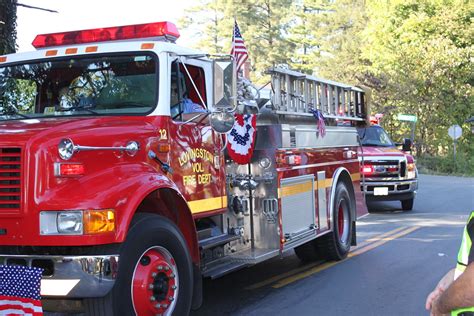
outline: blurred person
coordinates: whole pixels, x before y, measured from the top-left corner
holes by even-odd
[[[474,315],[474,250],[471,243],[474,239],[474,211],[472,211],[464,229],[462,242],[458,253],[457,264],[455,268],[447,272],[432,292],[427,297],[425,305],[426,309],[431,311],[430,315],[435,316],[441,315],[464,316]]]

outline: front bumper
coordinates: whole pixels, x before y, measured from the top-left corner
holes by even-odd
[[[44,272],[41,282],[41,296],[46,297],[81,298],[98,297],[103,297],[111,290],[115,282],[118,270],[119,255],[70,256],[29,255],[4,255],[0,254],[0,265],[23,265],[43,268]]]
[[[411,180],[389,181],[371,181],[367,180],[361,184],[361,189],[364,193],[367,200],[371,201],[378,200],[404,200],[409,199],[414,197],[418,188],[418,179],[413,179]],[[374,195],[375,188],[384,188],[388,188],[388,195]]]

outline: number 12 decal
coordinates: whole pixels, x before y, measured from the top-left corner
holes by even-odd
[[[166,140],[167,138],[167,130],[165,129],[160,129],[159,131],[160,135],[160,139],[162,140]]]

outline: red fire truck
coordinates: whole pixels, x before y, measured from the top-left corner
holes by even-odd
[[[359,88],[278,68],[270,69],[273,91],[270,102],[236,102],[236,82],[232,58],[208,54],[174,44],[180,33],[171,22],[145,24],[38,35],[33,43],[37,51],[0,56],[0,264],[33,266],[44,269],[41,286],[44,302],[54,306],[79,307],[88,314],[143,315],[184,315],[202,303],[202,277],[215,278],[293,250],[303,260],[322,258],[341,260],[356,241],[355,220],[367,212],[361,191],[356,125],[364,120],[366,106],[363,91]],[[250,163],[239,164],[227,154],[228,132],[233,127],[236,108],[256,118],[254,151]],[[315,109],[325,116],[325,130],[313,116]],[[202,107],[190,114],[185,103]],[[248,140],[250,136],[244,133],[241,139]]]

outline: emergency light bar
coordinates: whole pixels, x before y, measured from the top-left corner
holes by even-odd
[[[159,22],[144,24],[133,25],[112,27],[93,29],[55,33],[37,35],[32,44],[36,48],[59,46],[68,45],[90,43],[109,41],[124,40],[143,38],[163,37],[174,42],[180,35],[176,25],[170,22],[163,21],[165,22]]]

